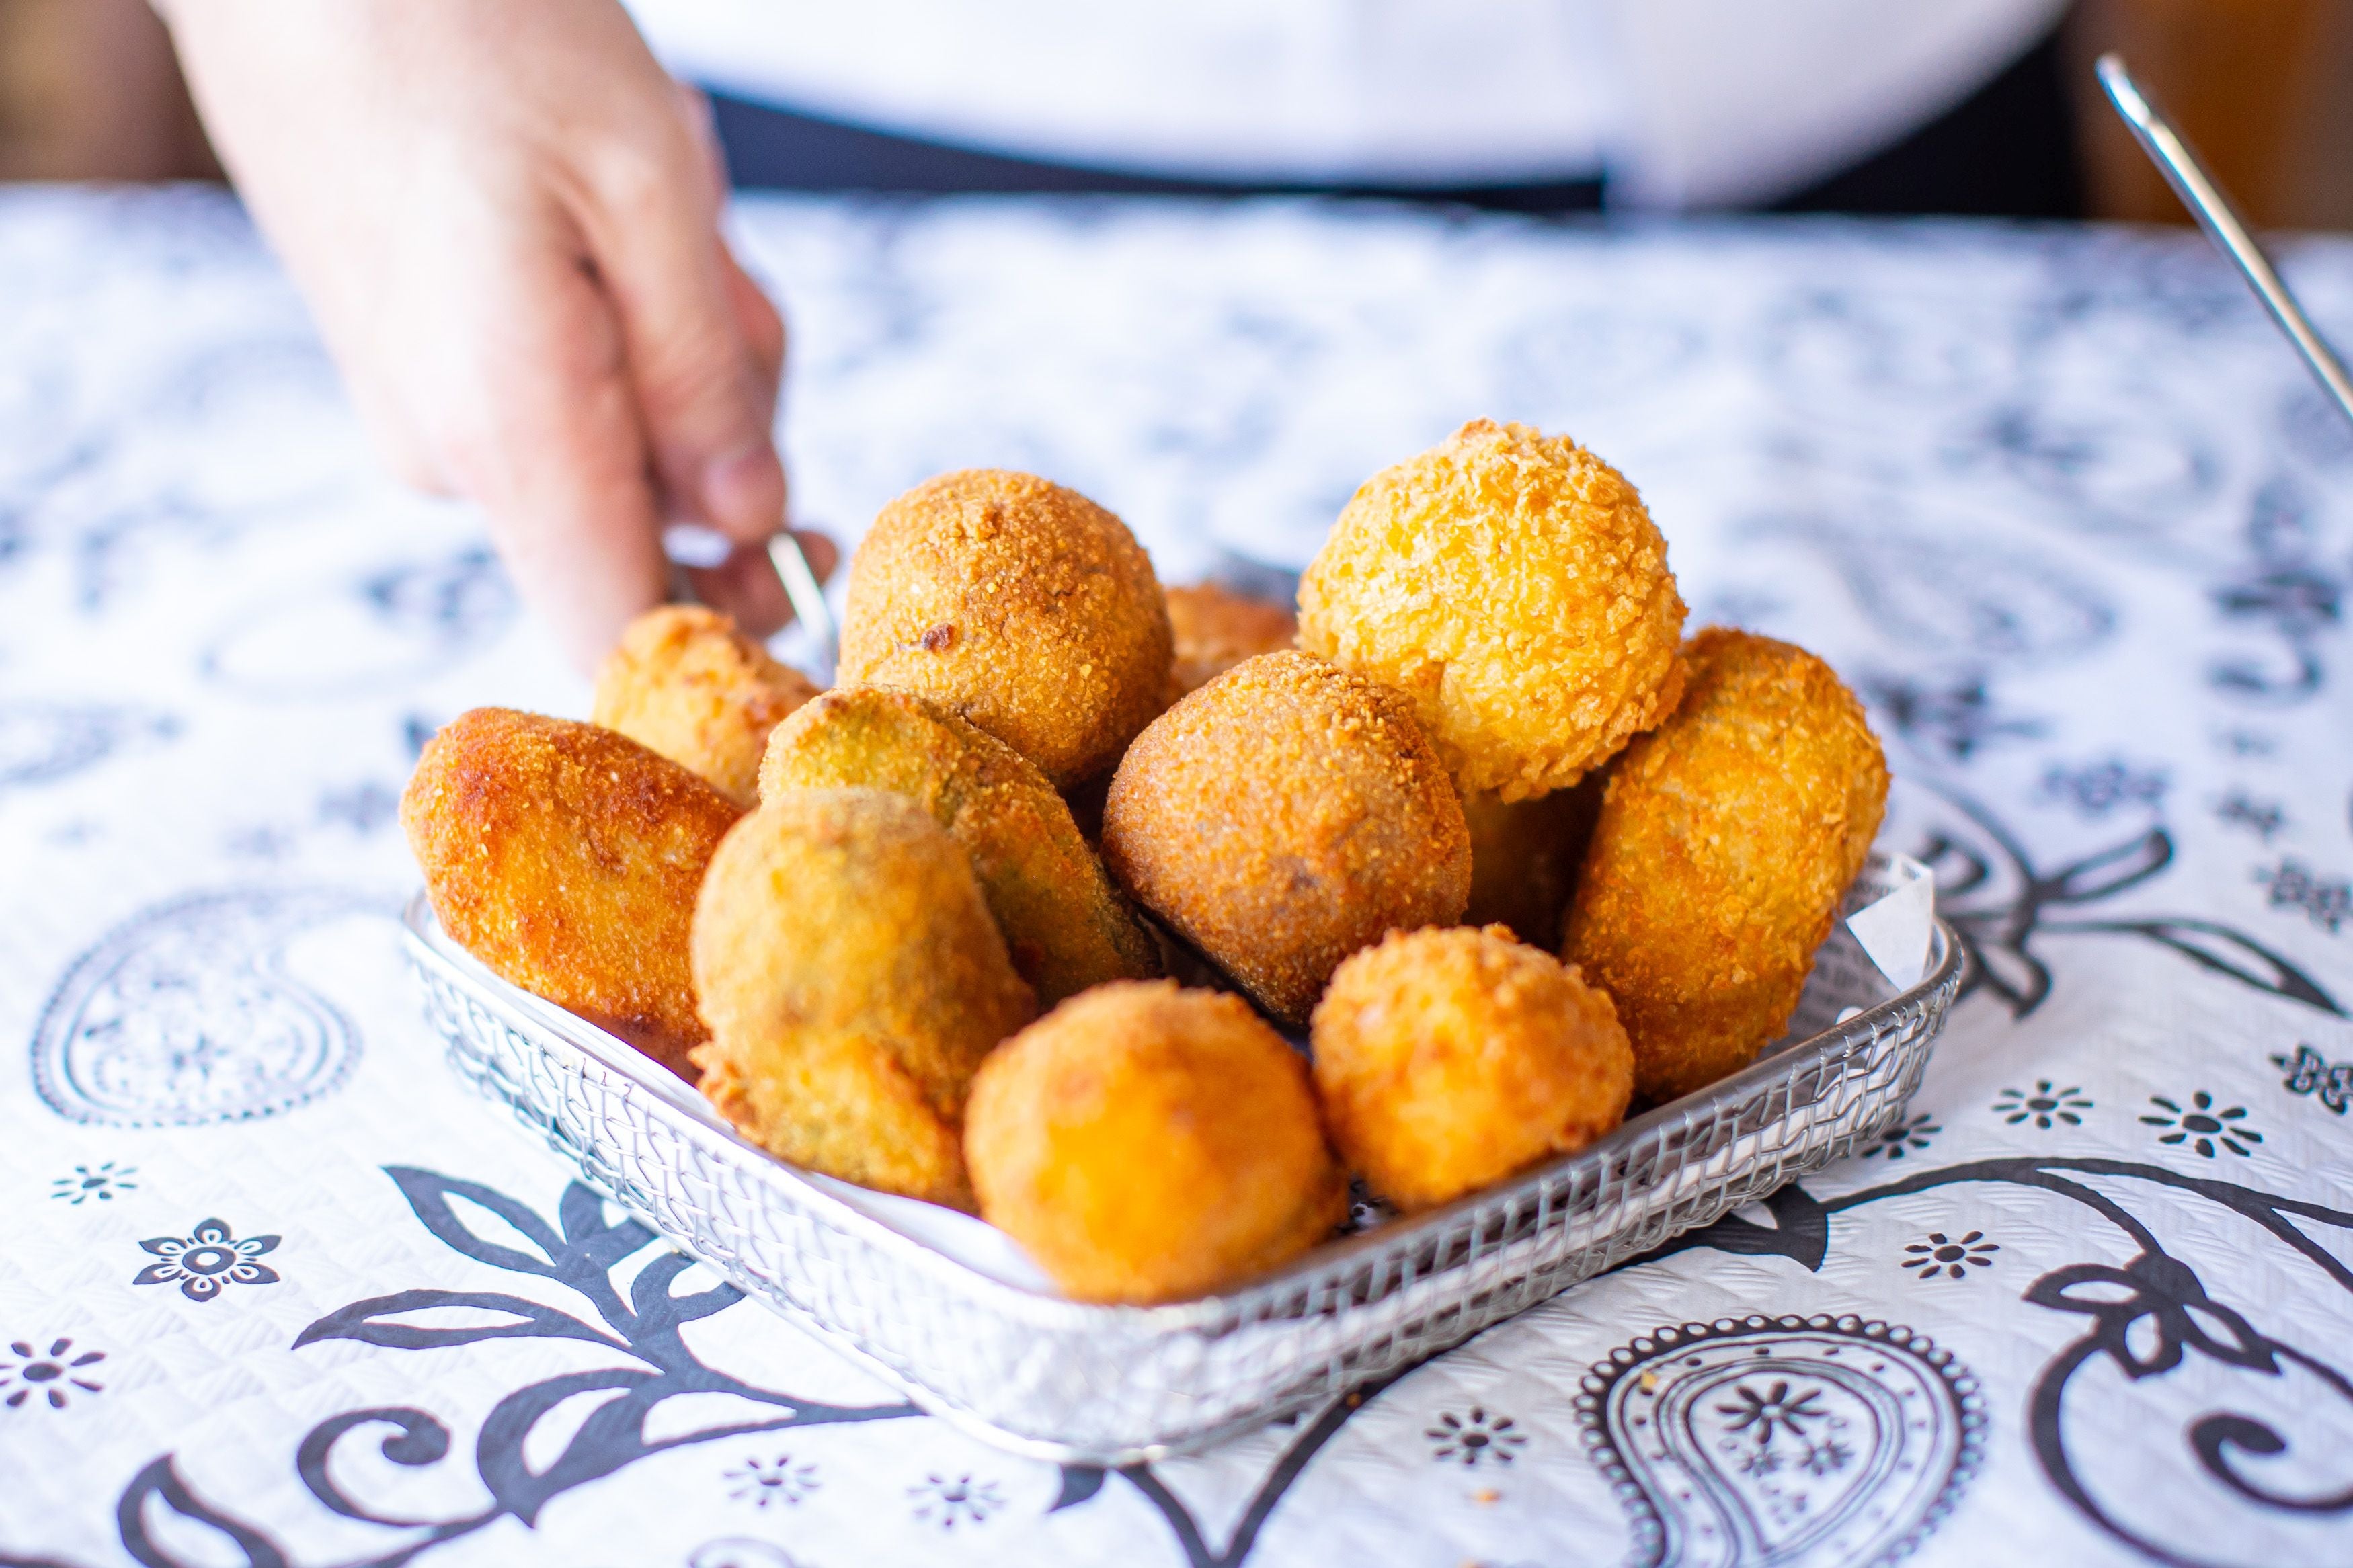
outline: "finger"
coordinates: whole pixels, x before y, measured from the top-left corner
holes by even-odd
[[[738,545],[718,567],[684,569],[696,599],[732,616],[741,629],[755,638],[765,638],[789,623],[793,616],[791,603],[764,546]]]
[[[631,618],[666,597],[669,572],[658,542],[660,515],[618,322],[608,298],[573,259],[580,251],[578,238],[510,260],[484,295],[485,317],[467,333],[475,352],[471,367],[479,400],[459,406],[443,444],[453,479],[486,509],[493,535],[522,595],[553,627],[575,667],[592,673]]]
[[[754,356],[761,384],[769,395],[769,424],[773,430],[775,408],[780,390],[786,340],[783,320],[765,289],[744,268],[723,232],[720,239],[721,258],[730,300]],[[681,113],[708,171],[714,204],[723,211],[730,195],[729,176],[708,97],[691,83],[677,83]]]
[[[746,543],[772,535],[784,514],[786,480],[769,432],[774,398],[737,312],[713,201],[691,133],[678,123],[669,136],[617,146],[595,164],[581,218],[606,289],[617,309],[623,344],[654,464],[667,494],[690,516]]]
[[[765,547],[741,545],[715,568],[683,568],[695,596],[702,603],[729,613],[746,632],[757,637],[767,637],[792,621],[795,610]],[[828,578],[839,561],[839,550],[827,535],[815,531],[793,531],[813,574],[821,583]]]
[[[813,529],[795,528],[792,531],[794,539],[798,542],[812,574],[821,584],[829,581],[840,557],[839,546],[829,535]]]
[[[721,244],[730,302],[753,356],[759,381],[768,395],[769,421],[773,428],[775,408],[779,397],[786,347],[786,331],[780,312],[760,284],[744,270],[723,237]]]
[[[717,131],[715,115],[706,93],[693,83],[673,79],[678,110],[702,164],[714,205],[723,208],[730,194],[730,180],[723,148]]]

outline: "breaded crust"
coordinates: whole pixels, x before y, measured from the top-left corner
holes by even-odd
[[[798,787],[873,787],[903,795],[925,808],[965,851],[1018,971],[1048,1006],[1106,980],[1155,977],[1160,972],[1158,950],[1081,835],[1067,805],[1035,765],[987,733],[914,693],[871,688],[829,690],[775,730],[758,780],[765,799]]]
[[[729,616],[698,605],[663,605],[633,620],[598,673],[591,718],[596,723],[618,731],[703,777],[743,806],[757,803],[756,774],[768,734],[777,722],[816,695],[817,689],[803,674],[772,658],[762,646],[742,634]]]
[[[1597,772],[1569,789],[1522,801],[1508,802],[1490,794],[1467,794],[1461,800],[1472,843],[1472,874],[1464,925],[1504,924],[1522,941],[1548,951],[1557,946],[1562,918],[1599,809],[1603,774]]]
[[[1326,979],[1345,956],[1391,930],[1451,923],[1462,914],[1471,879],[1471,849],[1461,805],[1440,762],[1402,697],[1305,653],[1288,651],[1249,659],[1179,702],[1142,734],[1122,762],[1106,801],[1103,846],[1105,863],[1130,894],[1218,964],[1279,1018],[1303,1025]]]
[[[711,855],[742,811],[698,776],[608,729],[508,710],[482,707],[443,727],[426,746],[401,799],[401,821],[440,923],[452,938],[500,976],[628,1038],[681,1076],[692,1077],[685,1052],[707,1036],[697,1010],[690,964],[690,930],[697,890]]]
[[[1639,1092],[1653,1101],[1688,1093],[1740,1068],[1784,1029],[1844,893],[1861,868],[1882,819],[1889,780],[1883,752],[1857,700],[1824,662],[1795,646],[1730,629],[1705,629],[1685,648],[1692,679],[1683,705],[1656,732],[1635,741],[1612,771],[1567,925],[1562,955],[1610,994],[1634,1046]]]
[[[1161,707],[1172,657],[1167,610],[1147,556],[1118,517],[1075,492],[1034,476],[997,470],[970,470],[941,476],[887,504],[856,552],[849,574],[839,659],[840,684],[895,687],[928,696],[1028,756],[1060,788],[1105,773]]]
[[[1069,1001],[1015,1037],[982,1066],[968,1110],[965,1144],[983,1216],[1015,1238],[1071,1297],[1089,1301],[1152,1302],[1200,1294],[1276,1267],[1328,1237],[1346,1213],[1346,1180],[1326,1141],[1304,1062],[1237,997],[1161,982],[1107,984]]]
[[[1299,625],[1294,615],[1282,605],[1237,594],[1212,584],[1169,587],[1166,596],[1175,646],[1169,701],[1192,692],[1246,658],[1294,647]]]
[[[964,853],[923,809],[902,795],[878,790],[786,790],[742,820],[713,855],[694,914],[691,960],[711,1041],[694,1053],[705,1095],[737,1129],[783,1160],[879,1189],[967,1208],[972,1205],[957,1140],[973,1073],[990,1048],[1033,1016],[1032,993],[1014,973]]]
[[[1516,941],[1505,927],[1397,931],[1342,963],[1314,1016],[1314,1080],[1335,1144],[1373,1189],[1410,1213],[1486,1187],[1542,1159],[1577,1151],[1620,1124],[1632,1091],[1634,1057],[1608,996],[1545,952]]]
[[[1675,658],[1685,614],[1660,534],[1631,483],[1573,439],[1482,419],[1469,423],[1440,446],[1373,476],[1353,496],[1299,586],[1300,646],[1406,693],[1461,788],[1515,800],[1570,786],[1674,709],[1683,679]]]

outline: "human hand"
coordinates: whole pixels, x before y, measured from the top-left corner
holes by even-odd
[[[735,545],[723,563],[688,573],[697,594],[761,636],[788,619],[789,605],[762,547],[782,523],[787,486],[771,436],[786,340],[778,312],[737,263],[719,228],[725,184],[702,100],[665,75],[614,0],[159,0],[213,142],[251,211],[306,296],[364,421],[398,473],[421,488],[478,500],[518,584],[585,669],[602,658],[630,617],[666,597],[665,523],[702,523]],[[833,564],[830,542],[802,536],[820,578]]]

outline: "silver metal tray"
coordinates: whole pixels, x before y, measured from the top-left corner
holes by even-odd
[[[612,1036],[495,977],[443,934],[421,892],[407,909],[408,952],[455,1071],[578,1164],[586,1178],[687,1253],[902,1389],[919,1405],[998,1446],[1034,1457],[1113,1466],[1200,1447],[1409,1364],[1826,1164],[1892,1124],[1915,1089],[1962,976],[1961,948],[1938,921],[1925,979],[1894,995],[1866,963],[1820,962],[1798,1015],[1800,1028],[1856,1012],[1706,1090],[1642,1113],[1598,1143],[1440,1209],[1335,1240],[1283,1269],[1225,1293],[1157,1307],[1090,1306],[1002,1282],[881,1222],[736,1135],[695,1091]]]

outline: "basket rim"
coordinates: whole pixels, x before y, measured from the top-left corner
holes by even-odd
[[[1871,1045],[1904,1018],[1957,993],[1966,963],[1966,947],[1941,915],[1933,920],[1929,962],[1920,981],[1814,1036],[1774,1048],[1747,1067],[1708,1088],[1646,1110],[1584,1148],[1528,1168],[1496,1185],[1367,1231],[1322,1244],[1287,1265],[1223,1291],[1171,1302],[1144,1305],[1081,1302],[998,1279],[858,1208],[734,1131],[698,1091],[611,1033],[499,977],[447,935],[421,887],[403,910],[405,936],[414,962],[470,993],[495,1017],[560,1043],[619,1078],[659,1108],[654,1112],[715,1158],[860,1244],[882,1249],[975,1303],[1039,1331],[1149,1338],[1185,1333],[1214,1333],[1260,1321],[1336,1315],[1375,1305],[1412,1281],[1399,1281],[1356,1300],[1347,1296],[1347,1281],[1369,1268],[1378,1279],[1380,1254],[1410,1254],[1418,1246],[1470,1225],[1486,1209],[1504,1215],[1588,1166],[1599,1167],[1677,1121],[1700,1120],[1752,1099],[1767,1085],[1812,1067],[1831,1065]],[[1314,1300],[1318,1284],[1344,1299],[1298,1311],[1281,1310],[1290,1299]],[[1419,1276],[1426,1281],[1473,1265],[1475,1254]],[[1564,1224],[1574,1211],[1563,1204],[1556,1211]]]

